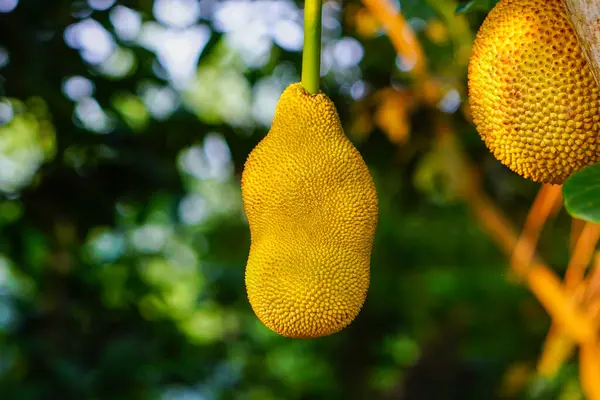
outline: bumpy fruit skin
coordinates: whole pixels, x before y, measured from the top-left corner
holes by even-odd
[[[496,158],[515,172],[536,182],[558,184],[583,167],[600,161],[600,110],[599,91],[560,0],[501,0],[490,12],[480,28],[475,40],[468,75],[469,99],[474,123],[483,140]]]
[[[289,86],[280,97],[270,131],[248,156],[242,176],[242,195],[251,236],[251,246],[246,268],[246,287],[249,301],[256,315],[267,327],[281,335],[294,338],[313,338],[336,333],[352,322],[364,304],[370,280],[370,256],[378,218],[378,200],[372,177],[360,154],[344,134],[335,106],[325,94],[309,95],[298,82]]]

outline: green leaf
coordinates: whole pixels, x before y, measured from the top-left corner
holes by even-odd
[[[563,194],[565,209],[574,217],[590,222],[596,223],[600,222],[600,163],[586,167],[569,177],[565,182],[563,186]]]

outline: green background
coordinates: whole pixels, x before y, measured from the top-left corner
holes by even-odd
[[[355,106],[380,89],[391,86],[400,91],[414,84],[409,73],[402,71],[386,34],[362,37],[345,17],[359,1],[326,2],[324,25],[324,71],[322,89],[334,100],[346,129],[372,171],[380,200],[380,220],[373,249],[370,292],[364,308],[353,324],[339,334],[314,340],[292,340],[277,336],[262,325],[251,311],[244,290],[244,268],[249,246],[249,234],[242,207],[239,178],[247,154],[267,132],[277,96],[287,84],[300,80],[301,54],[297,45],[278,41],[265,33],[280,14],[301,27],[301,2],[249,2],[199,1],[199,17],[174,27],[193,12],[178,13],[174,5],[162,9],[150,0],[128,1],[36,0],[0,1],[0,58],[0,147],[0,399],[9,399],[462,399],[553,399],[578,390],[576,365],[568,364],[553,383],[536,379],[534,369],[550,320],[533,295],[508,278],[507,260],[462,199],[454,193],[435,145],[434,114],[445,113],[469,159],[477,165],[487,193],[519,229],[540,186],[524,180],[495,161],[459,108],[445,111],[420,103],[408,112],[410,138],[397,145],[376,125],[366,136],[354,132]],[[454,17],[455,2],[406,0],[400,6],[422,43],[432,74],[464,95],[467,66],[453,67],[457,44],[451,40],[436,43],[425,35],[428,23]],[[561,274],[568,260],[569,216],[563,211],[546,228],[540,242],[540,254]],[[189,44],[168,44],[174,54],[198,55],[198,63],[179,57],[170,65],[154,46],[172,39],[155,32],[181,37],[194,26],[211,35],[195,54]],[[465,15],[473,36],[491,5],[483,1]],[[167,65],[192,66],[191,80],[178,87]],[[118,14],[130,17],[116,24]]]

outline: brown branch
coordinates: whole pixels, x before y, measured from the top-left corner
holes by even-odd
[[[588,275],[586,281],[587,281],[585,301],[587,304],[594,303],[600,298],[600,251],[596,252],[591,270]],[[600,313],[592,313],[592,316],[600,320]]]
[[[595,247],[600,236],[599,225],[584,223],[581,233],[574,235],[575,243],[572,256],[566,273],[564,282],[566,293],[573,293],[579,288],[584,289],[587,299],[583,299],[582,302],[593,304],[594,296],[598,292],[599,278],[598,270],[594,267],[586,289],[579,285],[583,282],[585,270],[592,258]],[[575,341],[553,321],[543,347],[543,351],[538,363],[538,371],[540,375],[549,378],[555,376],[561,366],[572,354],[575,348]],[[596,319],[593,311],[588,304],[580,304],[586,310],[591,322]],[[572,219],[574,223],[581,220]],[[597,264],[600,258],[596,259]]]
[[[572,292],[583,281],[586,269],[591,261],[597,244],[600,239],[600,225],[590,223],[586,223],[578,239],[567,269],[564,281],[567,290]]]
[[[578,37],[581,46],[595,78],[600,86],[600,3],[596,0],[563,0],[568,16]]]
[[[553,379],[560,370],[562,366],[573,354],[576,348],[576,341],[559,327],[554,321],[549,330],[543,345],[542,348],[542,353],[538,360],[537,371],[540,376],[550,379]]]
[[[527,276],[527,283],[529,287],[552,318],[553,322],[557,324],[559,328],[580,344],[595,340],[597,327],[595,323],[591,321],[585,312],[578,307],[567,294],[557,276],[549,269],[542,265],[535,265],[529,270]]]
[[[526,219],[521,235],[512,253],[511,260],[511,269],[516,272],[522,272],[531,264],[535,254],[540,235],[545,223],[549,217],[555,216],[562,207],[562,197],[561,186],[557,185],[543,185],[538,193]]]
[[[571,228],[569,242],[569,252],[572,254],[575,248],[577,242],[581,234],[586,223],[586,221],[573,217],[571,219]]]
[[[589,400],[600,400],[600,381],[598,378],[600,375],[600,353],[596,341],[591,341],[582,345],[580,351],[580,360],[579,364],[580,372],[580,377],[584,392]]]
[[[411,28],[406,21],[402,14],[395,11],[389,1],[375,0],[361,0],[366,8],[378,19],[397,52],[404,59],[413,65],[413,69],[417,76],[421,76],[426,73],[425,58],[420,44],[416,36]]]

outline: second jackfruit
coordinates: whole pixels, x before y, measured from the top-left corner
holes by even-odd
[[[566,13],[561,0],[501,0],[490,12],[484,21],[475,39],[468,75],[469,98],[473,120],[482,138],[495,157],[512,170],[536,182],[560,184],[573,173],[586,166],[600,161],[600,102],[599,91]]]

